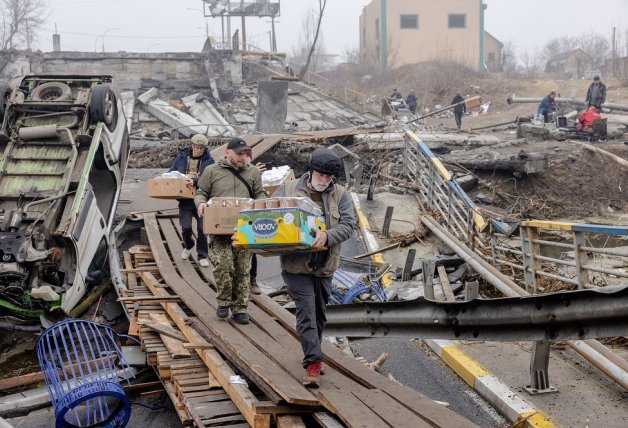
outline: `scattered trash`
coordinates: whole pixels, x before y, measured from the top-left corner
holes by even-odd
[[[229,379],[229,383],[232,384],[241,384],[247,387],[248,389],[248,384],[245,379],[238,375],[231,375]]]

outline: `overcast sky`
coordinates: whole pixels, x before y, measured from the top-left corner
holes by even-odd
[[[201,0],[48,0],[50,11],[44,30],[40,32],[36,47],[44,51],[52,51],[52,34],[57,23],[63,50],[101,51],[103,43],[107,51],[150,52],[183,51],[199,51],[204,41],[205,31],[205,19],[201,14]],[[594,31],[610,38],[613,25],[625,33],[628,29],[628,0],[484,0],[488,7],[486,13],[486,29],[503,42],[513,41],[518,52],[540,48],[549,39],[565,35],[577,35],[586,31]],[[349,48],[357,48],[359,39],[358,22],[363,6],[370,0],[328,0],[323,26],[324,43],[328,52],[342,54]],[[276,23],[278,50],[290,53],[299,36],[304,13],[308,6],[318,6],[318,0],[281,0],[281,16]],[[267,49],[269,45],[270,20],[266,18],[247,18],[248,43]],[[221,36],[221,24],[219,19],[208,19],[209,33],[219,40]],[[232,31],[240,27],[240,18],[233,18]]]

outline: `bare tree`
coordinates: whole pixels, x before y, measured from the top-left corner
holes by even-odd
[[[579,37],[579,46],[591,59],[591,66],[596,67],[602,66],[609,55],[610,51],[610,44],[608,39],[601,35],[591,32],[584,32]]]
[[[47,0],[0,0],[0,50],[5,50],[27,46],[33,41],[36,30],[40,28],[45,21],[46,17],[47,4]]]
[[[533,52],[525,51],[521,54],[520,59],[523,66],[523,71],[526,77],[531,78],[536,78],[542,69],[543,60],[544,54],[535,49]]]
[[[501,63],[501,71],[505,73],[506,75],[511,76],[515,75],[518,71],[518,67],[516,51],[516,47],[512,41],[507,41],[504,45],[502,49],[501,56],[502,54]]]
[[[319,37],[321,25],[327,0],[318,0],[319,6],[318,14],[318,18],[316,28],[313,39],[310,45],[309,52],[305,64],[301,69],[299,75],[299,79],[302,80],[309,67],[312,57],[316,48],[316,44]]]
[[[561,37],[552,39],[547,42],[543,48],[542,55],[543,59],[547,61],[553,58],[558,55],[575,49],[579,46],[578,39],[566,35]]]

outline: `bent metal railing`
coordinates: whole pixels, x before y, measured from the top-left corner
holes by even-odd
[[[443,225],[459,239],[466,243],[485,259],[511,276],[530,293],[589,288],[628,282],[628,227],[532,220],[520,222],[519,227],[510,227],[496,218],[486,218],[455,180],[452,174],[408,126],[405,130],[404,159],[404,172],[416,187],[419,201],[424,211],[436,212],[443,220]],[[627,247],[619,247],[623,242]]]

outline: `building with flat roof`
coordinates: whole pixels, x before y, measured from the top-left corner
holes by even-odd
[[[395,68],[405,64],[410,64],[433,60],[448,60],[458,62],[476,70],[483,71],[487,69],[486,61],[488,57],[485,44],[484,16],[485,4],[480,0],[372,0],[363,10],[360,20],[360,52],[362,60],[376,62],[386,68]],[[501,42],[491,36],[499,45],[499,50],[495,48],[496,43],[491,44],[493,64],[501,64]]]

